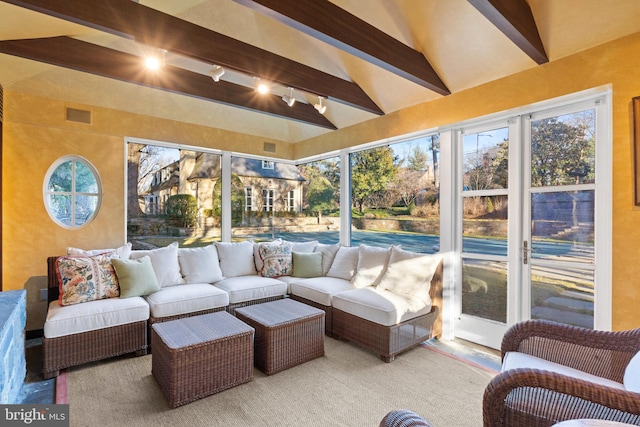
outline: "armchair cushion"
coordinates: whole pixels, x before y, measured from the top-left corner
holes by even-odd
[[[524,368],[542,370],[564,375],[571,377],[614,388],[625,389],[623,384],[587,373],[576,369],[553,362],[548,361],[538,357],[519,352],[508,352],[503,356],[502,372],[513,369]]]
[[[640,351],[633,356],[626,368],[624,375],[623,381],[625,388],[629,391],[640,393]]]

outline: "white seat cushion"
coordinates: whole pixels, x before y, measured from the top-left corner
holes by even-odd
[[[209,284],[203,283],[197,284],[193,283],[163,288],[156,292],[145,297],[150,308],[151,317],[158,318],[180,315],[217,308],[226,307],[229,303],[229,298],[227,293]]]
[[[339,293],[333,296],[332,303],[333,307],[340,310],[384,326],[391,326],[431,312],[431,305],[425,303],[419,298],[404,294],[397,294],[383,289],[367,287],[358,289],[351,290]]]
[[[632,391],[636,393],[640,393],[640,352],[637,352],[630,361],[625,370],[623,378],[623,383],[626,389],[627,390]]]
[[[131,297],[129,298],[113,298],[97,300],[79,304],[61,307],[56,300],[50,303],[44,327],[44,337],[53,338],[85,332],[147,320],[149,316],[149,306],[142,297]]]
[[[214,286],[228,293],[229,297],[229,304],[241,303],[242,302],[285,295],[287,291],[287,284],[279,279],[264,277],[256,275],[243,276],[227,278],[221,281],[217,282]]]
[[[310,300],[322,305],[328,306],[332,306],[332,298],[336,293],[354,289],[350,281],[345,279],[332,277],[318,277],[314,278],[298,279],[290,283],[290,294],[298,296]]]
[[[604,378],[600,377],[566,366],[562,365],[539,358],[535,356],[519,352],[508,352],[504,355],[501,371],[505,371],[511,369],[525,368],[543,370],[585,380],[594,383],[620,389],[624,389],[624,385],[620,383]]]

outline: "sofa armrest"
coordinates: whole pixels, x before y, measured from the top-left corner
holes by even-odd
[[[48,297],[48,303],[55,301],[59,299],[59,284],[56,269],[56,261],[60,256],[52,256],[47,258],[47,275]]]

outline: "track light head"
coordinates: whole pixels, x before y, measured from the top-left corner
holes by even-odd
[[[288,89],[288,94],[282,96],[282,100],[290,107],[291,107],[295,104],[296,100],[294,96],[293,95],[293,89],[294,88],[290,87]]]
[[[320,114],[324,114],[326,111],[327,106],[323,104],[323,100],[324,98],[319,96],[318,99],[318,103],[315,104],[314,107]]]
[[[210,72],[210,75],[214,81],[215,82],[219,82],[220,78],[225,74],[225,71],[223,67],[215,65]]]

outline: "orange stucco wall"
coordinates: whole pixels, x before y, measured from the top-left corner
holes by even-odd
[[[5,86],[4,97],[3,174],[3,269],[3,290],[28,289],[28,329],[40,328],[45,310],[37,300],[38,289],[46,287],[46,256],[63,253],[67,246],[94,248],[120,245],[125,241],[124,174],[124,137],[129,136],[237,151],[261,155],[264,139],[246,135],[88,106],[68,104],[61,100],[42,98],[15,92]],[[632,127],[630,103],[632,97],[640,95],[640,33],[633,35],[530,70],[360,124],[292,145],[277,142],[279,156],[289,159],[301,158],[328,151],[435,127],[514,108],[603,85],[611,85],[613,93],[613,276],[613,329],[640,327],[640,313],[636,308],[640,303],[640,263],[636,261],[640,236],[640,209],[633,205],[633,170],[631,136]],[[80,155],[92,162],[102,177],[104,200],[98,217],[85,228],[75,231],[64,230],[53,223],[46,214],[42,198],[43,179],[50,165],[58,158],[67,154]],[[67,122],[64,115],[66,106],[92,110],[93,123],[89,125]]]

